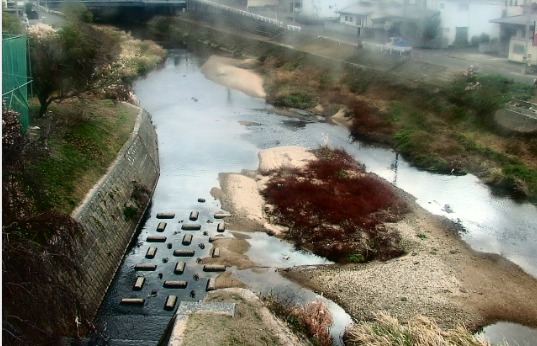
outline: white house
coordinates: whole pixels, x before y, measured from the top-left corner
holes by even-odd
[[[340,16],[339,23],[354,29],[353,31],[346,30],[346,32],[351,32],[362,38],[374,38],[378,40],[386,40],[390,37],[395,36],[402,36],[407,39],[415,39],[416,32],[421,24],[438,15],[437,11],[428,10],[421,5],[406,3],[402,4],[394,2],[385,3],[380,1],[362,1],[358,4],[349,6],[339,11]]]
[[[499,38],[500,34],[499,27],[490,22],[492,19],[501,17],[504,9],[505,0],[429,0],[427,5],[430,9],[435,10],[440,12],[442,34],[444,38],[443,46],[466,45],[474,37],[478,37],[482,34],[487,34],[490,39]]]
[[[526,13],[524,14],[500,18],[491,20],[492,23],[498,24],[501,30],[502,36],[501,42],[505,48],[500,52],[507,55],[509,61],[525,63],[531,66],[537,65],[537,36],[535,31],[537,19],[537,13]]]
[[[280,11],[286,13],[290,16],[299,21],[308,22],[316,22],[323,21],[338,20],[340,10],[353,4],[357,3],[357,0],[280,0]]]

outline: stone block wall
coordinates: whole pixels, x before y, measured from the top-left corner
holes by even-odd
[[[73,212],[72,217],[80,223],[85,231],[81,244],[81,266],[85,277],[75,284],[80,295],[82,302],[94,316],[97,311],[132,239],[147,207],[149,202],[138,205],[138,217],[127,217],[124,211],[127,206],[136,206],[132,194],[136,186],[142,186],[152,194],[155,188],[160,173],[159,168],[157,135],[148,113],[141,109],[138,116],[134,130],[108,171],[87,195],[83,203]]]

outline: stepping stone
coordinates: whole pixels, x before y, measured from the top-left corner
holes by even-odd
[[[157,265],[156,264],[146,263],[140,263],[135,266],[135,270],[146,271],[152,271],[156,270]]]
[[[154,258],[157,251],[157,248],[155,247],[149,247],[146,253],[145,257],[150,259]]]
[[[224,265],[204,265],[203,270],[205,272],[222,272],[226,271],[226,266]]]
[[[176,274],[182,274],[184,272],[186,264],[185,262],[177,262],[175,267],[174,272]]]
[[[201,224],[195,223],[183,223],[181,227],[182,230],[200,230],[201,228]]]
[[[199,216],[199,212],[197,211],[193,211],[190,213],[189,220],[194,221],[196,221],[197,220]]]
[[[225,223],[223,222],[219,222],[217,226],[217,231],[220,232],[224,232],[225,230]]]
[[[220,256],[220,249],[217,247],[213,249],[212,257],[215,258],[219,258]]]
[[[214,218],[217,219],[223,219],[223,218],[231,216],[231,214],[226,212],[221,211],[214,213]]]
[[[157,219],[173,219],[175,217],[175,213],[169,213],[164,212],[166,213],[159,213],[156,215]]]
[[[163,236],[153,235],[151,235],[146,238],[146,241],[151,242],[165,242],[167,239],[167,237]]]
[[[145,299],[139,298],[123,298],[120,303],[122,304],[135,305],[142,305],[145,303]]]
[[[138,277],[136,280],[134,285],[133,286],[133,290],[140,290],[142,289],[145,282],[145,277]]]
[[[174,256],[183,257],[190,257],[194,256],[195,252],[194,250],[178,249],[176,251],[175,249],[173,254]]]
[[[187,245],[186,246],[191,244],[193,238],[192,234],[185,234],[183,238],[182,243],[183,245]]]
[[[157,227],[157,232],[163,232],[165,229],[167,225],[167,223],[165,222],[160,222]]]
[[[169,295],[166,300],[164,307],[165,310],[173,310],[176,304],[177,300],[177,296],[173,295]]]
[[[211,291],[216,289],[216,279],[214,278],[210,278],[207,283],[206,290],[207,291]]]
[[[168,288],[186,288],[187,286],[187,281],[177,280],[168,280],[163,282],[163,287]]]

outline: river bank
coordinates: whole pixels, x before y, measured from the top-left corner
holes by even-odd
[[[419,314],[433,318],[441,325],[449,328],[462,324],[472,329],[500,320],[511,321],[533,327],[537,327],[537,303],[531,299],[537,295],[537,281],[515,265],[499,256],[480,253],[473,250],[461,240],[457,232],[461,230],[458,225],[444,218],[432,215],[417,205],[412,197],[403,193],[412,210],[403,221],[385,226],[396,229],[402,236],[407,255],[386,262],[376,261],[365,264],[330,265],[317,268],[291,268],[281,271],[284,275],[327,296],[340,304],[356,320],[368,319],[376,312],[381,310],[389,312],[401,321],[406,321]],[[264,207],[259,191],[271,169],[277,169],[283,165],[304,164],[304,156],[291,154],[295,152],[307,152],[306,148],[276,148],[260,152],[260,170],[255,172],[225,173],[220,176],[221,189],[213,189],[213,195],[219,198],[224,209],[232,213],[230,225],[238,230],[283,230],[267,223],[264,217]],[[218,243],[219,248],[232,249],[235,241],[227,238],[226,243]],[[234,253],[241,254],[245,250],[236,247]],[[225,259],[211,260],[222,264]],[[227,265],[237,265],[228,259]],[[341,112],[337,116],[341,121]],[[253,210],[250,216],[247,210]],[[227,283],[232,286],[239,283]]]
[[[497,76],[478,73],[469,73],[464,69],[451,68],[446,80],[446,67],[405,58],[375,54],[352,46],[305,35],[287,35],[283,37],[265,37],[234,29],[232,25],[212,25],[199,19],[182,16],[173,24],[173,31],[178,33],[174,39],[206,47],[205,52],[225,51],[236,57],[254,57],[261,63],[254,70],[263,76],[268,103],[277,106],[299,108],[311,115],[329,117],[335,112],[334,108],[344,108],[346,116],[351,120],[351,133],[354,138],[391,147],[416,167],[427,171],[460,174],[471,173],[500,193],[535,202],[537,192],[535,139],[514,133],[505,133],[498,129],[493,120],[494,113],[506,100],[532,99],[534,92],[532,88]],[[466,88],[476,83],[481,87],[470,90]]]

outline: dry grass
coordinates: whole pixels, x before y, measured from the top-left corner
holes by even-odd
[[[305,335],[314,345],[325,346],[331,346],[333,341],[329,331],[332,321],[332,317],[326,304],[319,300],[302,304],[295,303],[290,299],[284,300],[271,294],[262,298],[263,302],[275,315],[284,320],[294,333],[301,335]]]
[[[467,329],[461,326],[455,329],[447,330],[442,329],[432,320],[423,316],[418,316],[411,320],[405,325],[401,324],[397,319],[383,312],[375,314],[375,321],[361,322],[347,329],[345,337],[346,341],[346,345],[383,346],[454,346],[492,346],[492,344],[477,338],[470,333]]]

